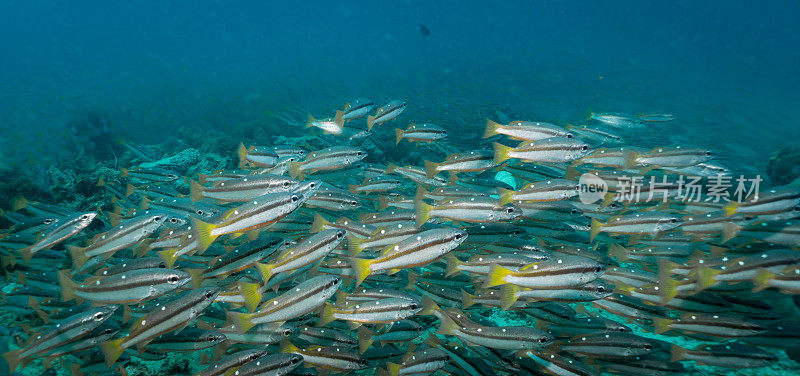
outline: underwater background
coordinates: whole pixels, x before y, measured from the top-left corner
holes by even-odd
[[[763,189],[792,183],[800,174],[800,70],[799,2],[691,1],[650,2],[628,1],[345,1],[261,2],[207,1],[133,2],[0,0],[0,208],[5,214],[23,212],[24,203],[49,203],[75,212],[114,212],[123,205],[122,219],[133,216],[140,201],[120,204],[100,179],[123,191],[149,186],[126,176],[121,170],[157,166],[180,172],[173,189],[188,196],[190,181],[215,171],[238,169],[237,147],[291,145],[311,152],[335,145],[354,145],[367,150],[366,163],[421,166],[459,151],[493,148],[483,137],[487,119],[541,121],[561,126],[586,124],[593,113],[672,114],[675,120],[637,129],[623,129],[625,144],[649,149],[675,146],[713,149],[714,159],[736,175],[764,176]],[[50,323],[39,320],[58,311],[33,311],[27,306],[31,296],[44,305],[52,295],[16,291],[32,273],[72,268],[72,258],[63,243],[52,248],[63,267],[46,270],[42,263],[25,266],[14,245],[3,244],[4,300],[0,305],[1,352],[16,350]],[[305,126],[309,115],[327,118],[356,98],[370,98],[377,108],[394,99],[407,103],[403,114],[372,132],[366,141],[336,138]],[[225,353],[209,348],[160,357],[127,360],[129,374],[195,374]],[[800,367],[791,353],[800,343],[800,335],[767,350],[779,357],[765,368],[740,369],[698,364],[683,370],[648,370],[649,374],[796,374]],[[433,123],[447,131],[446,148],[395,142],[394,127],[405,129],[410,123]],[[481,324],[534,326],[530,318],[518,312],[480,307]],[[70,364],[90,360],[72,354],[67,363],[45,368],[41,360],[15,370],[24,375],[76,373]],[[705,342],[678,336],[661,336],[631,324],[634,333],[689,348]],[[114,223],[104,218],[67,243],[83,245]],[[379,211],[368,199],[359,211],[318,210],[329,220]],[[19,232],[20,217],[0,218],[0,242]],[[341,189],[361,182],[366,175],[319,177]],[[49,278],[58,302],[64,281],[53,273]],[[413,200],[416,186],[407,181],[396,191]],[[777,311],[784,324],[797,325],[800,315],[787,317],[783,307]],[[121,372],[114,367],[81,370],[83,375]],[[592,314],[624,322],[622,317],[593,307]],[[415,348],[398,347],[402,354],[425,350],[424,340],[418,340]],[[418,322],[432,333],[440,326],[434,319]],[[135,258],[136,247],[130,246],[117,259]],[[303,239],[311,233],[299,230],[286,238]],[[525,372],[491,367],[499,375]],[[600,364],[596,372],[637,373],[604,368]],[[478,281],[466,280],[467,290],[480,288]],[[437,368],[438,374],[471,374]],[[358,374],[375,374],[381,363]],[[523,178],[505,188],[520,190]],[[590,245],[588,215],[583,232]],[[778,248],[794,249],[798,245],[782,243]],[[489,356],[477,351],[471,357]]]

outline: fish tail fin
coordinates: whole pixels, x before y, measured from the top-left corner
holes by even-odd
[[[498,187],[499,203],[500,205],[504,205],[512,202],[513,200],[513,195],[515,191],[509,189]]]
[[[81,267],[85,264],[88,259],[85,254],[86,248],[77,246],[68,245],[67,248],[70,253],[73,263],[73,267],[76,269]]]
[[[299,178],[301,176],[300,169],[300,162],[294,161],[289,163],[289,173],[291,178],[295,179]]]
[[[416,213],[415,218],[417,226],[419,227],[426,223],[430,218],[431,211],[433,208],[433,206],[426,203],[420,199],[415,199],[415,209]]]
[[[656,334],[660,334],[670,330],[670,326],[672,322],[670,319],[662,318],[654,318],[653,320],[654,332]]]
[[[404,135],[404,131],[402,129],[396,128],[395,129],[396,146],[401,141]]]
[[[572,180],[580,176],[581,174],[576,168],[575,166],[579,165],[578,163],[581,159],[575,161],[569,166],[567,168],[564,178]]]
[[[356,286],[360,285],[369,275],[371,272],[370,267],[373,260],[367,259],[350,258],[351,267],[353,268],[356,281]]]
[[[376,117],[372,115],[369,115],[367,118],[367,123],[368,131],[371,131],[371,129],[374,125],[375,123]]]
[[[603,224],[599,221],[598,220],[593,218],[591,222],[590,239],[590,241],[594,241],[593,240],[600,232],[602,228]]]
[[[752,292],[757,292],[769,287],[770,282],[773,278],[777,276],[777,274],[762,268],[756,274],[753,279],[753,287]]]
[[[666,277],[664,278],[660,278],[661,296],[661,304],[666,304],[676,296],[678,292],[677,287],[680,286],[680,282],[676,280],[671,278]]]
[[[498,130],[501,126],[502,125],[492,120],[487,118],[485,131],[483,135],[483,138],[488,138],[499,133],[497,133]]]
[[[272,271],[274,267],[273,264],[256,263],[256,267],[260,274],[261,274],[263,282],[266,283],[270,280],[273,275],[273,271]]]
[[[279,353],[298,353],[302,350],[297,347],[297,346],[290,342],[290,340],[285,338],[281,342],[279,348]]]
[[[25,263],[29,263],[35,253],[33,250],[33,245],[26,247],[19,250],[23,259]]]
[[[317,233],[322,231],[326,228],[325,227],[331,224],[331,222],[327,220],[318,213],[315,213],[314,220],[310,229],[310,233]]]
[[[76,295],[74,289],[77,284],[70,278],[68,274],[68,270],[59,270],[58,275],[59,283],[61,287],[62,297],[62,301],[65,302],[75,299]]]
[[[699,267],[696,271],[696,292],[699,292],[713,285],[717,282],[715,277],[722,272],[721,271],[707,267]]]
[[[373,342],[372,338],[376,333],[372,331],[361,325],[357,331],[357,336],[359,348],[360,352],[363,353],[371,346]]]
[[[12,351],[6,352],[3,355],[4,358],[9,367],[9,370],[12,374],[22,361],[24,360],[20,357],[25,348],[16,350]]]
[[[463,262],[459,260],[456,256],[451,253],[446,256],[446,276],[450,276],[460,272],[460,266],[463,265]]]
[[[466,291],[462,289],[461,291],[462,299],[462,305],[463,309],[465,309],[475,304],[474,300],[475,296],[475,295],[471,294]]]
[[[239,312],[227,311],[226,314],[228,320],[239,332],[243,333],[247,331],[255,325],[250,321],[252,314]]]
[[[305,125],[306,129],[307,128],[313,127],[313,123],[317,120],[310,114],[308,115],[308,119]]]
[[[335,124],[341,128],[344,124],[344,112],[341,110],[337,110],[333,121],[334,121]]]
[[[432,315],[436,312],[440,311],[441,307],[429,297],[425,296],[422,301],[424,307],[418,313],[418,315]]]
[[[424,160],[425,166],[426,179],[430,179],[434,177],[438,172],[439,163],[432,162],[426,160],[425,162]]]
[[[419,185],[418,184],[417,189],[414,198],[415,201],[420,200],[420,201],[426,198],[429,193],[423,186]]]
[[[454,320],[445,314],[440,318],[441,320],[440,326],[436,333],[436,334],[447,335],[454,335],[456,330],[457,326]]]
[[[241,170],[242,169],[246,166],[247,162],[247,149],[242,142],[239,146],[237,152],[239,162],[238,166]]]
[[[683,360],[685,355],[689,350],[684,348],[677,345],[672,345],[670,353],[671,358],[670,362],[675,362]]]
[[[488,288],[501,285],[506,284],[506,277],[514,272],[511,270],[495,263],[490,270],[484,286],[484,288]]]
[[[209,223],[205,222],[195,218],[193,221],[193,230],[197,244],[197,247],[200,252],[204,252],[216,239],[218,236],[211,233],[216,227],[216,225]]]
[[[203,189],[204,187],[198,182],[194,180],[190,180],[190,194],[191,200],[196,202],[197,201],[201,200],[204,196],[203,195]]]
[[[507,310],[517,301],[518,297],[518,293],[520,289],[517,285],[511,284],[506,284],[501,287],[501,309]]]
[[[641,156],[641,154],[633,151],[627,151],[625,154],[625,159],[624,164],[625,168],[630,168],[640,163],[636,160]]]
[[[390,201],[388,197],[384,196],[379,196],[378,198],[379,206],[379,210],[382,211],[388,208],[389,205],[391,201]]]
[[[159,251],[157,253],[162,260],[164,261],[167,268],[172,268],[177,258],[176,254],[178,250],[179,249],[173,248],[171,249],[167,249]]]
[[[200,269],[188,268],[184,270],[190,275],[191,279],[191,284],[193,288],[198,288],[201,286],[204,279],[205,269]]]
[[[239,285],[239,290],[241,295],[244,299],[245,305],[250,312],[254,312],[256,309],[262,298],[262,295],[259,289],[260,285],[256,283],[240,282]]]
[[[721,237],[722,244],[737,236],[742,227],[734,223],[726,222],[723,226],[722,239]]]
[[[17,196],[19,197],[14,197],[11,201],[12,212],[13,211],[17,211],[22,209],[26,207],[29,202],[26,198],[22,196]]]
[[[514,150],[513,148],[496,142],[493,143],[494,151],[494,165],[498,165],[507,160],[511,159],[510,154],[511,151]]]
[[[731,216],[735,214],[738,207],[739,207],[739,203],[735,202],[731,202],[725,206],[723,210],[725,216]]]
[[[335,320],[334,313],[334,307],[330,302],[326,302],[323,307],[319,315],[318,327],[324,326],[329,323]]]
[[[616,243],[611,242],[613,243],[609,243],[609,254],[614,257],[619,261],[623,261],[628,260],[628,256],[629,252],[626,248]]]
[[[122,344],[125,338],[121,338],[105,342],[100,345],[102,351],[105,357],[107,366],[110,366],[115,363],[118,358],[122,355],[123,351]]]
[[[356,256],[364,250],[362,239],[352,235],[348,234],[347,236],[348,246],[348,250],[351,256]]]
[[[390,376],[398,376],[400,371],[400,366],[399,364],[390,362],[386,362],[387,371],[389,375]]]

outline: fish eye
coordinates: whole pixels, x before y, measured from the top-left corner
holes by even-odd
[[[205,214],[204,213],[204,211],[200,209],[198,209],[197,211],[196,209],[196,214],[201,215]]]
[[[205,293],[205,297],[208,299],[209,299],[213,296],[213,292],[212,291],[208,291]]]
[[[290,361],[291,365],[292,363],[293,365],[298,363],[299,362],[299,358],[295,357],[293,357]]]
[[[706,151],[705,154],[707,156],[711,156],[712,154],[712,152],[710,151]]]
[[[337,238],[341,238],[343,235],[344,234],[340,231],[338,231],[336,235]]]
[[[351,201],[351,206],[357,206],[358,204],[358,202],[356,201]]]
[[[580,212],[580,210],[576,208],[571,210],[571,214],[579,214]]]
[[[156,222],[159,222],[161,219],[160,215],[155,217],[152,219]]]
[[[248,356],[248,359],[252,361],[253,360],[257,359],[260,356],[257,354],[250,354],[252,355]]]
[[[289,337],[292,333],[291,329],[287,329],[285,330],[284,330],[283,334],[285,337]]]
[[[286,182],[283,182],[283,186],[285,187],[289,187],[290,183],[288,181],[284,181]]]
[[[619,327],[618,330],[620,332],[627,332],[627,329],[624,327]]]
[[[568,133],[564,136],[567,138],[573,138],[573,135],[570,133]]]
[[[746,216],[742,219],[747,220],[751,220],[755,218],[756,217],[750,216]]]
[[[297,202],[299,199],[299,197],[297,196],[292,196],[291,199],[292,202]]]
[[[649,350],[653,347],[649,344],[646,344],[643,346],[645,350]]]
[[[601,285],[597,287],[597,292],[601,292],[599,293],[605,292],[605,287]]]
[[[356,155],[360,156],[363,155],[363,152],[359,151],[355,153],[357,154]]]
[[[106,329],[105,328],[104,334],[109,334],[113,333],[114,330],[110,328]]]
[[[675,224],[673,223],[677,223],[677,219],[675,218],[671,218],[669,221],[669,222]]]
[[[588,150],[588,146],[586,145],[582,145],[581,148],[582,151],[584,151]]]
[[[103,320],[105,316],[102,312],[99,312],[94,315],[94,318],[96,321]]]
[[[216,338],[212,336],[208,337],[207,340],[208,342],[212,342],[216,341]]]
[[[316,183],[313,182],[309,184],[309,188],[314,188],[316,187]]]
[[[540,342],[538,343],[545,343],[547,342],[547,338],[545,337],[540,337],[538,341]]]
[[[595,265],[594,271],[597,273],[599,273],[603,271],[603,267],[601,265],[597,265],[596,267]]]
[[[417,303],[413,302],[409,305],[409,307],[411,310],[415,310],[419,308],[419,305]]]
[[[81,217],[82,220],[85,220],[89,218],[89,215],[87,214],[83,214]]]
[[[177,219],[173,217],[174,218],[170,218],[170,223],[174,223],[173,224],[178,222],[178,220]]]
[[[459,240],[463,237],[462,236],[461,234],[457,234],[454,236],[455,240]]]
[[[362,358],[360,360],[359,358],[359,362],[361,365],[365,365],[367,364],[367,360]]]
[[[509,213],[509,214],[514,212],[514,209],[512,207],[508,207],[507,209],[506,207],[506,212]]]
[[[169,282],[172,283],[176,283],[178,280],[179,279],[178,276],[174,275],[171,275],[168,279]]]

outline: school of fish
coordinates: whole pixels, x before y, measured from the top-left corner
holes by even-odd
[[[731,369],[766,367],[779,361],[778,349],[795,358],[800,339],[800,312],[793,298],[800,290],[800,190],[790,187],[763,187],[743,201],[684,200],[683,186],[673,182],[635,192],[637,200],[614,200],[626,187],[626,177],[642,176],[645,181],[681,176],[712,180],[732,173],[715,161],[715,151],[673,144],[646,151],[625,138],[630,130],[651,127],[657,132],[674,118],[668,114],[592,114],[584,125],[558,125],[536,121],[486,120],[485,147],[453,152],[443,160],[420,160],[413,166],[391,161],[369,162],[370,151],[353,143],[375,132],[393,133],[397,145],[405,140],[423,147],[442,147],[462,136],[425,120],[399,127],[407,102],[394,99],[379,107],[371,100],[357,98],[326,119],[308,118],[308,133],[335,141],[328,147],[309,148],[309,144],[251,145],[245,139],[237,151],[239,167],[188,177],[164,168],[131,166],[120,173],[129,184],[97,182],[115,196],[114,210],[73,212],[52,204],[15,199],[13,212],[3,213],[14,225],[0,233],[0,249],[9,284],[3,290],[2,308],[17,315],[26,335],[7,339],[11,350],[3,355],[12,373],[36,362],[80,375],[126,374],[125,366],[132,360],[159,360],[174,352],[200,355],[196,376],[368,374],[401,375],[681,375],[700,365]],[[588,174],[607,183],[607,191],[591,202],[582,199],[581,179]],[[185,182],[189,192],[176,188]]]

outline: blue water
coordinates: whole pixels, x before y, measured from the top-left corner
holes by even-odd
[[[129,215],[137,208],[149,185],[118,173],[142,162],[118,141],[149,151],[169,167],[180,166],[181,178],[170,184],[187,194],[189,181],[219,168],[234,168],[238,144],[274,146],[290,135],[292,145],[318,151],[323,143],[304,127],[307,114],[325,118],[354,98],[371,98],[378,106],[400,98],[408,108],[398,119],[381,127],[371,136],[368,162],[423,166],[423,160],[442,161],[447,151],[491,148],[490,142],[481,138],[487,118],[544,121],[562,126],[585,123],[592,112],[675,114],[676,121],[648,125],[644,130],[623,130],[627,145],[647,147],[679,145],[712,149],[718,162],[736,173],[765,175],[769,157],[787,147],[796,147],[800,134],[800,1],[747,2],[743,1],[447,1],[202,1],[0,1],[0,208],[8,215],[12,198],[21,197],[61,205],[73,211],[96,210],[104,212],[83,234],[64,243],[88,245],[88,238],[112,228],[109,213],[121,202]],[[432,146],[394,145],[393,128],[431,121],[449,132],[447,139]],[[1,322],[21,312],[29,321],[41,324],[23,300],[21,307],[3,301]],[[327,176],[343,188],[361,182],[361,176]],[[129,182],[137,182],[136,201],[123,194],[111,200],[113,188],[124,192]],[[62,270],[72,268],[63,244],[54,248]],[[10,214],[0,220],[0,240],[13,233]],[[14,321],[0,326],[2,336],[22,333]],[[770,369],[798,369],[781,351],[781,362]],[[675,335],[673,343],[686,347],[696,343]],[[97,178],[113,178],[110,188],[99,188]],[[403,185],[404,194],[412,198],[416,185]],[[7,278],[0,289],[13,290],[14,278]],[[512,324],[516,316],[494,312]],[[10,341],[1,341],[0,353],[9,350]],[[18,250],[8,247],[2,261]],[[331,136],[328,143],[346,143]],[[479,284],[465,288],[477,293]]]
[[[263,118],[268,111],[293,107],[326,112],[355,96],[408,99],[410,110],[427,111],[426,116],[447,126],[463,122],[479,126],[490,113],[468,113],[469,104],[483,104],[520,118],[577,123],[592,111],[673,112],[691,128],[737,135],[723,140],[745,149],[756,145],[761,158],[799,135],[800,40],[796,22],[800,4],[793,1],[756,3],[675,1],[650,4],[635,1],[619,2],[362,2],[358,1],[282,3],[272,2],[202,2],[4,1],[0,4],[0,34],[3,38],[0,65],[0,123],[11,151],[3,153],[3,159],[19,164],[59,149],[49,139],[58,135],[75,109],[99,108],[111,114],[119,133],[136,142],[148,142],[180,126],[211,127]],[[418,24],[425,24],[432,33],[424,37]]]

